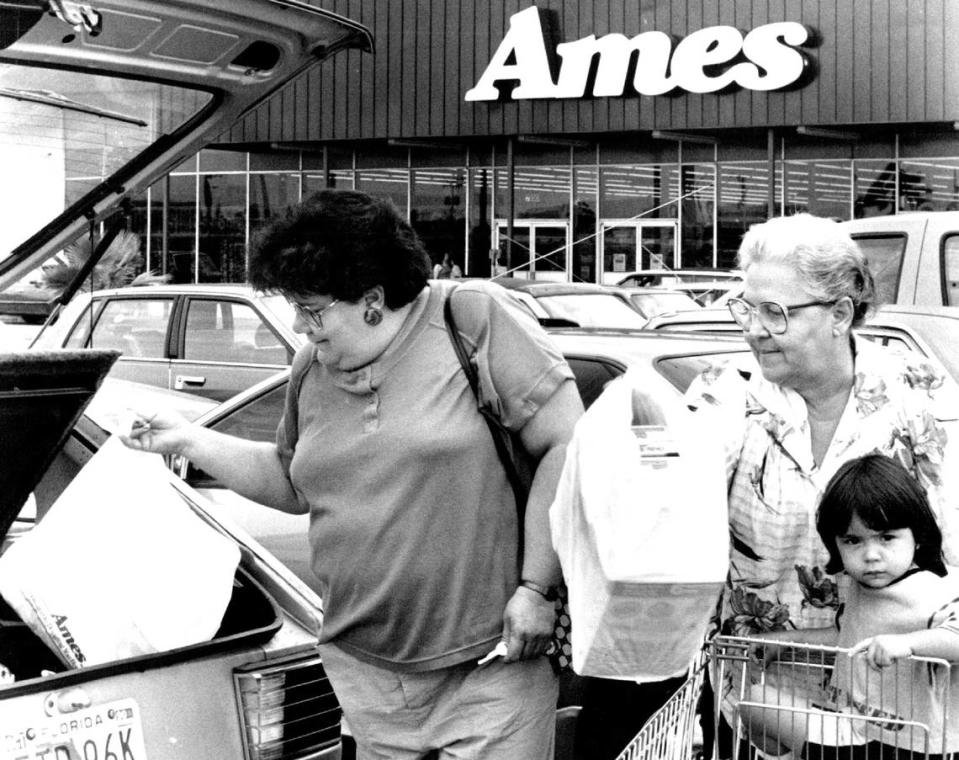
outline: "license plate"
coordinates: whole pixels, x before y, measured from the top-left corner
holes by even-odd
[[[50,718],[44,718],[28,725],[0,726],[0,760],[146,760],[139,709],[134,699],[124,699]]]

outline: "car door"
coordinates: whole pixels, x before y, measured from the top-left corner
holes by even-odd
[[[177,325],[176,353],[171,362],[172,388],[222,401],[275,374],[291,362],[291,351],[259,310],[245,299],[210,296],[191,296],[184,299]]]
[[[122,353],[110,372],[111,377],[167,388],[170,386],[170,364],[168,346],[171,318],[174,312],[175,298],[171,296],[153,296],[146,293],[128,296],[106,296],[95,300],[80,315],[71,328],[64,345],[68,348],[93,348],[118,350]]]

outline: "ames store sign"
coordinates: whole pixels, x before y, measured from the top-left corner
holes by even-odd
[[[743,35],[738,29],[728,26],[713,26],[691,33],[673,46],[673,39],[663,32],[648,31],[629,38],[621,34],[594,35],[556,45],[554,52],[549,49],[539,9],[534,6],[511,16],[509,29],[479,81],[465,95],[465,101],[489,101],[501,99],[498,83],[514,85],[511,95],[512,100],[554,98],[613,97],[636,92],[642,95],[662,95],[677,89],[693,93],[710,93],[736,86],[750,90],[767,91],[780,89],[796,84],[807,71],[808,61],[799,47],[811,42],[811,32],[798,22],[779,22],[762,25]],[[627,81],[633,56],[639,53],[631,83]],[[587,93],[594,56],[598,59],[591,88]],[[552,63],[558,71],[554,79]]]

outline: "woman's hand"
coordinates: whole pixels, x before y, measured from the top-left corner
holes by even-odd
[[[158,411],[134,411],[134,419],[129,433],[119,435],[124,444],[133,449],[151,453],[184,455],[193,425],[180,415],[167,409]]]
[[[849,650],[851,656],[860,653],[865,653],[865,659],[873,667],[879,669],[891,666],[896,660],[913,655],[912,648],[905,635],[894,635],[890,634],[872,637],[862,640]]]
[[[508,647],[504,662],[513,662],[523,659],[530,659],[547,653],[551,643],[556,615],[555,604],[536,592],[520,586],[508,603],[504,615],[503,640]]]

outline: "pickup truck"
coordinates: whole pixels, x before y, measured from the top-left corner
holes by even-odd
[[[841,223],[862,249],[871,263],[879,291],[881,302],[932,306],[945,305],[959,305],[959,211],[948,212],[912,212],[891,216],[869,217]]]

